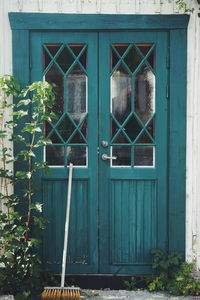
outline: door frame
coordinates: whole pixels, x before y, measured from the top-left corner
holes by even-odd
[[[80,31],[117,31],[124,30],[132,31],[139,30],[164,31],[168,33],[169,54],[166,59],[166,64],[169,70],[168,81],[166,88],[169,104],[168,126],[169,130],[168,142],[169,146],[168,155],[168,162],[164,162],[168,168],[168,223],[168,230],[169,234],[168,241],[168,250],[185,252],[185,224],[186,174],[186,113],[187,61],[187,28],[189,20],[189,15],[108,15],[86,14],[62,14],[40,13],[9,13],[9,18],[12,31],[13,75],[19,78],[23,86],[30,84],[30,71],[31,65],[29,40],[31,31],[45,31],[54,30],[65,31],[69,30]],[[24,47],[19,47],[20,43]]]

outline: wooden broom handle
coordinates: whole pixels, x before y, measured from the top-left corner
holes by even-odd
[[[66,208],[66,212],[65,229],[64,239],[63,254],[62,265],[61,282],[61,288],[64,288],[65,280],[66,263],[67,257],[68,238],[69,228],[70,210],[71,198],[72,180],[73,165],[74,164],[70,163],[69,168],[68,185],[67,201]]]

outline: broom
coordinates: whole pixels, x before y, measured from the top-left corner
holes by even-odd
[[[69,169],[68,187],[67,202],[66,216],[65,229],[64,241],[63,254],[62,265],[61,282],[61,286],[59,287],[45,287],[41,297],[46,300],[52,300],[50,299],[58,300],[62,299],[63,300],[77,300],[81,299],[80,294],[80,289],[76,287],[64,287],[65,277],[66,264],[67,252],[68,237],[69,227],[70,205],[71,201],[71,197],[72,179],[73,164],[71,163],[70,162]]]

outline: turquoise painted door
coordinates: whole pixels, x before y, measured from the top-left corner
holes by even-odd
[[[44,134],[51,139],[52,144],[44,149],[44,153],[40,153],[41,159],[45,159],[50,167],[51,174],[38,179],[38,183],[41,187],[42,193],[41,198],[44,204],[44,215],[50,222],[45,233],[43,245],[43,260],[55,272],[60,272],[62,255],[67,188],[68,171],[67,166],[71,161],[74,165],[69,243],[68,258],[69,266],[66,272],[75,273],[98,273],[98,228],[97,178],[98,158],[97,154],[98,140],[98,122],[97,117],[98,113],[97,78],[97,33],[56,33],[33,33],[31,38],[32,60],[31,81],[46,79],[50,82],[54,82],[57,86],[57,101],[54,109],[58,118],[51,123],[45,122],[44,127]]]
[[[167,52],[167,34],[163,32],[58,32],[33,32],[31,36],[31,81],[46,79],[57,84],[57,100],[54,109],[58,117],[52,123],[44,122],[44,134],[51,139],[52,144],[46,147],[40,155],[50,166],[51,174],[38,176],[38,182],[41,187],[41,200],[44,204],[44,216],[50,220],[44,237],[43,250],[44,262],[56,272],[60,272],[64,229],[68,171],[67,166],[71,161],[74,165],[68,260],[69,265],[66,273],[81,274],[97,273],[108,274],[117,274],[150,273],[151,258],[150,253],[151,248],[166,249],[168,244],[167,221],[167,117],[167,70],[166,66]]]
[[[100,245],[99,251],[100,255],[100,267],[101,273],[125,274],[142,274],[152,272],[150,250],[154,248],[167,249],[167,139],[167,73],[166,67],[167,51],[167,35],[163,33],[131,32],[133,33],[101,33],[99,42],[100,46],[99,83],[100,90],[99,101],[100,112],[99,123],[99,145],[100,149],[99,160]],[[102,160],[104,154],[114,159]],[[108,147],[103,147],[102,141],[108,141]]]

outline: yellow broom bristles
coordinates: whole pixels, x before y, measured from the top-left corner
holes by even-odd
[[[57,289],[59,288],[53,289],[48,289],[48,288],[44,290],[41,296],[42,299],[49,300],[80,300],[81,298],[80,294],[80,290],[78,289],[71,289],[73,288],[67,289],[68,288],[62,289]]]

